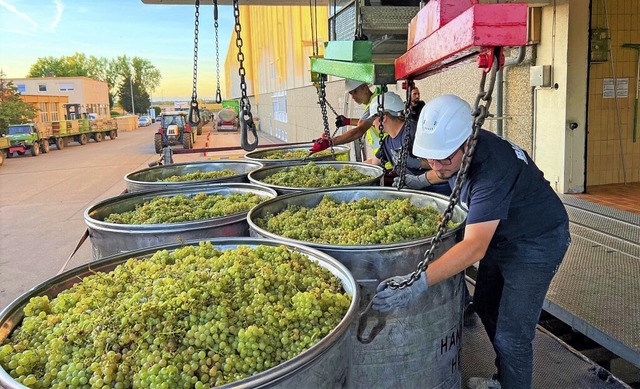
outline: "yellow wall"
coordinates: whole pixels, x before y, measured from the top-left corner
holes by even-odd
[[[315,8],[316,15],[310,15],[310,6],[240,6],[242,49],[245,59],[243,65],[246,69],[247,95],[256,95],[272,93],[310,85],[310,57],[313,53],[311,24],[318,20],[317,36],[320,55],[324,52],[322,43],[328,39],[328,9],[325,5]],[[231,38],[225,64],[226,71],[224,96],[231,98],[240,98],[240,78],[238,74],[239,65],[237,58],[236,35],[234,31]]]
[[[623,167],[626,169],[626,182],[640,182],[640,135],[635,143],[631,140],[634,124],[634,104],[638,54],[637,50],[621,47],[625,43],[640,43],[640,25],[637,20],[640,13],[640,2],[625,0],[592,0],[592,28],[609,28],[611,58],[605,62],[590,64],[589,97],[588,111],[589,119],[588,124],[589,132],[587,140],[587,185],[598,185],[624,182]],[[628,97],[603,98],[603,80],[613,78],[629,80]]]
[[[33,95],[27,95],[21,94],[20,99],[25,102],[31,104],[39,111],[34,119],[34,123],[55,121],[56,120],[64,120],[65,110],[64,105],[68,103],[68,96],[55,96]],[[44,105],[45,109],[43,112],[40,108]],[[57,118],[52,112],[57,111]]]

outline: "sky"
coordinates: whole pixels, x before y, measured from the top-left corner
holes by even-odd
[[[194,5],[161,5],[143,4],[141,0],[0,0],[0,68],[8,78],[24,78],[38,58],[52,56],[56,58],[72,55],[77,52],[109,59],[124,55],[146,59],[161,72],[161,82],[151,94],[152,101],[190,99],[193,86],[194,20],[195,9]],[[197,92],[199,98],[216,98],[216,72],[215,37],[212,0],[201,0],[199,23],[198,75]],[[219,6],[219,40],[220,82],[224,84],[224,64],[231,35],[235,31],[232,6]]]

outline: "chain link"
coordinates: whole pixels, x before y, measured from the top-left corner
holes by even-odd
[[[193,69],[193,84],[191,100],[189,108],[188,119],[189,124],[196,126],[200,124],[200,118],[197,99],[197,78],[198,56],[198,45],[199,41],[198,37],[199,31],[199,10],[200,2],[199,0],[195,0],[194,42]]]
[[[392,289],[400,289],[409,287],[418,280],[427,269],[430,262],[434,259],[435,251],[442,241],[442,236],[448,231],[448,224],[452,218],[455,206],[458,202],[461,190],[466,180],[470,164],[473,157],[479,133],[485,120],[489,115],[489,109],[492,99],[492,94],[499,65],[500,52],[501,48],[494,48],[497,55],[489,72],[489,85],[485,91],[485,84],[487,77],[487,72],[483,72],[478,94],[475,101],[472,113],[474,118],[472,135],[467,139],[467,147],[463,155],[461,166],[456,179],[454,188],[449,200],[449,204],[443,214],[443,219],[438,228],[437,232],[432,240],[430,248],[425,252],[423,260],[419,263],[416,270],[406,279],[400,282],[393,281],[389,281],[387,286]],[[479,104],[482,100],[486,103],[483,105]]]
[[[320,80],[317,85],[318,103],[320,105],[321,109],[322,116],[324,128],[324,135],[329,141],[330,150],[332,155],[336,154],[335,153],[333,145],[333,142],[329,128],[329,125],[327,111],[326,88],[326,77],[325,73],[320,75]]]
[[[407,166],[407,161],[409,153],[410,131],[408,124],[411,112],[410,104],[411,102],[411,95],[414,85],[412,80],[407,80],[407,87],[405,104],[404,109],[404,113],[405,119],[403,127],[405,134],[404,132],[403,142],[399,158],[399,166],[394,168],[399,177],[398,191],[405,187],[405,183]]]
[[[214,22],[215,38],[216,60],[216,72],[217,84],[216,93],[216,103],[220,104],[222,101],[220,83],[220,69],[219,46],[219,34],[218,11],[218,0],[213,0],[214,12]]]
[[[243,65],[245,57],[242,51],[243,43],[241,36],[241,29],[239,6],[238,0],[233,0],[233,9],[235,21],[234,29],[236,33],[236,46],[238,49],[237,59],[239,64],[239,68],[238,73],[240,77],[240,83],[241,95],[240,102],[241,136],[241,147],[246,151],[254,151],[258,144],[258,137],[251,111],[251,106],[250,101],[247,95],[246,70]],[[248,132],[251,131],[254,141],[250,143],[248,140]]]

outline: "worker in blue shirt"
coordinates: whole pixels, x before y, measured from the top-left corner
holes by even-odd
[[[373,301],[373,309],[383,312],[408,305],[416,296],[428,292],[428,287],[459,273],[479,261],[473,304],[493,345],[496,355],[497,374],[493,377],[472,377],[467,384],[468,388],[497,389],[530,389],[532,384],[533,354],[532,343],[547,290],[570,244],[568,217],[562,202],[528,154],[518,146],[485,130],[480,130],[466,181],[461,189],[460,201],[468,210],[464,238],[428,266],[427,270],[410,287],[394,289],[388,286],[389,280],[402,281],[410,276],[396,276],[381,282]],[[432,169],[419,178],[425,185],[449,181],[453,186],[472,130],[473,120],[469,104],[457,96],[444,95],[427,102],[419,118],[413,152],[417,156],[427,159]]]

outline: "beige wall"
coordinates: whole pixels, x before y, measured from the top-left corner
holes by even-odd
[[[609,61],[590,64],[590,75],[588,111],[589,117],[588,126],[589,132],[587,144],[587,185],[598,185],[624,182],[626,173],[626,182],[640,182],[640,140],[633,142],[632,137],[634,122],[634,104],[638,54],[637,50],[621,47],[625,43],[640,43],[640,25],[637,20],[640,15],[640,2],[624,0],[592,0],[592,28],[609,28],[611,51]],[[629,80],[628,97],[610,98],[603,98],[603,87],[604,79]]]
[[[51,96],[33,95],[21,94],[20,99],[25,102],[34,105],[38,111],[38,112],[34,120],[35,123],[64,120],[65,110],[64,105],[68,103],[68,96]]]
[[[15,86],[24,85],[25,90],[22,94],[48,96],[67,96],[69,104],[81,104],[81,113],[96,113],[101,118],[110,118],[108,87],[106,82],[96,80],[85,77],[45,77],[43,78],[22,78],[12,79]],[[41,90],[42,85],[47,90]]]

